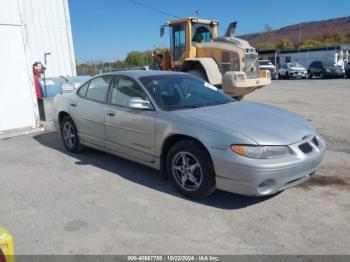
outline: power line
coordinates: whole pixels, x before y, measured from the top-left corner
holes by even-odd
[[[180,18],[180,17],[167,12],[161,10],[150,6],[140,2],[133,0],[128,0],[131,2],[137,5],[144,7],[148,9],[162,14],[168,16],[175,18]]]

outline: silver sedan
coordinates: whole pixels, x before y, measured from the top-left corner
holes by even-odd
[[[325,150],[325,142],[316,132],[311,123],[296,114],[271,106],[258,103],[236,101],[208,83],[188,74],[156,71],[126,71],[96,76],[71,93],[55,96],[54,105],[56,117],[55,124],[67,149],[72,152],[79,152],[86,146],[111,153],[160,170],[162,175],[170,177],[177,189],[186,196],[194,198],[202,198],[208,196],[216,189],[220,189],[238,194],[259,196],[273,194],[306,181],[315,173],[323,157]]]

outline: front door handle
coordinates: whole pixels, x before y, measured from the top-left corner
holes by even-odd
[[[78,104],[74,103],[69,104],[74,107],[77,107],[77,105]]]
[[[115,112],[111,110],[108,110],[107,113],[107,115],[111,116],[115,116]]]

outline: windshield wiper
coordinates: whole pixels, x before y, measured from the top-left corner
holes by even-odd
[[[195,104],[191,105],[187,105],[175,106],[168,107],[171,109],[184,109],[195,108],[199,108],[203,106],[202,104]]]

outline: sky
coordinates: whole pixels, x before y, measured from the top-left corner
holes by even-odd
[[[179,17],[195,16],[198,9],[200,18],[209,19],[215,19],[220,21],[219,34],[223,34],[231,21],[238,21],[238,26],[236,31],[237,35],[263,31],[266,24],[270,25],[274,29],[293,24],[304,22],[321,20],[339,17],[350,16],[349,0],[295,0],[291,1],[271,0],[211,0],[107,0],[68,0],[69,4],[75,55],[79,63],[90,61],[105,61],[112,62],[118,59],[125,59],[127,52],[135,50],[139,51],[150,50],[159,47],[169,47],[168,31],[162,39],[159,34],[159,27],[169,20]],[[144,7],[144,5],[159,10],[157,11]]]

